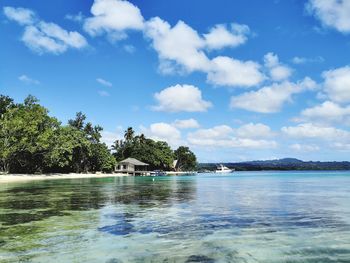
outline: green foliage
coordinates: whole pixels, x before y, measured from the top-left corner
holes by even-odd
[[[39,104],[38,100],[32,96],[28,96],[23,103],[15,104],[10,97],[0,95],[0,171],[15,173],[68,172],[93,172],[97,171],[110,172],[114,170],[116,162],[129,157],[133,157],[149,164],[150,169],[171,170],[175,158],[181,160],[181,169],[191,170],[195,168],[196,162],[196,156],[186,147],[181,147],[174,153],[167,143],[146,138],[143,134],[135,136],[134,130],[130,127],[125,131],[124,140],[118,140],[112,147],[114,151],[113,156],[105,143],[100,142],[102,128],[86,121],[86,117],[82,112],[78,112],[74,119],[68,121],[68,125],[64,126],[55,118],[48,115],[48,110]]]
[[[150,165],[149,168],[153,170],[154,169],[171,170],[174,158],[174,154],[172,150],[169,145],[165,142],[161,141],[155,141],[151,139],[145,137],[143,134],[136,136],[132,128],[130,126],[125,132],[124,139],[125,137],[125,141],[121,140],[116,141],[113,147],[114,151],[115,151],[114,155],[118,162],[126,158],[131,157],[135,158]]]
[[[0,109],[1,113],[0,124],[0,170],[13,173],[59,172],[76,172],[113,171],[115,164],[115,160],[106,145],[100,142],[102,128],[99,126],[94,126],[90,123],[85,124],[86,116],[79,111],[74,120],[70,120],[68,126],[61,126],[57,119],[49,116],[47,109],[38,104],[38,100],[32,96],[28,96],[25,100],[23,104],[14,104],[11,98],[4,96],[0,96]]]
[[[197,162],[195,154],[187,147],[184,146],[180,146],[174,153],[177,160],[176,169],[184,171],[191,171],[196,169],[197,167]]]
[[[8,109],[14,106],[13,99],[7,96],[1,95],[0,96],[0,118],[2,117],[5,112],[7,112]]]
[[[13,172],[30,172],[28,173],[38,172],[42,170],[45,154],[48,153],[51,140],[54,132],[59,126],[59,122],[54,118],[48,116],[48,111],[43,107],[39,105],[34,97],[29,96],[25,101],[24,104],[19,104],[8,109],[2,116],[0,124],[0,136],[1,158],[3,166],[3,169],[12,171]]]
[[[91,151],[91,155],[90,159],[91,169],[95,171],[111,172],[115,169],[116,162],[115,158],[111,155],[109,150],[107,146],[104,144],[98,143],[96,144],[92,144]]]

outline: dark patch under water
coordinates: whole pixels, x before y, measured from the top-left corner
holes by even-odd
[[[0,215],[0,223],[7,225],[12,225],[32,222],[45,219],[52,216],[63,216],[68,215],[65,211],[85,211],[93,209],[99,209],[105,206],[108,202],[116,204],[136,204],[144,208],[171,204],[174,200],[181,200],[186,201],[194,197],[194,189],[192,183],[181,183],[176,190],[172,189],[170,181],[164,184],[155,185],[149,184],[149,178],[144,179],[140,178],[140,180],[145,180],[145,183],[136,188],[133,184],[120,184],[116,184],[112,181],[106,181],[109,186],[108,193],[100,186],[105,184],[103,180],[92,179],[83,184],[78,180],[59,180],[35,182],[0,191],[0,209],[13,210],[30,210],[30,213],[18,212],[6,212]]]
[[[237,215],[233,214],[224,216],[220,214],[200,214],[193,220],[170,224],[164,224],[161,222],[145,220],[140,227],[133,224],[133,217],[137,217],[130,213],[118,213],[106,215],[106,217],[114,219],[117,223],[98,228],[99,231],[109,233],[115,235],[128,235],[137,232],[143,234],[156,233],[164,235],[172,234],[172,236],[181,238],[188,233],[202,237],[212,233],[215,231],[225,229],[235,229],[254,228],[266,233],[277,232],[275,231],[297,228],[332,228],[345,229],[350,227],[349,225],[338,219],[324,213],[317,216],[305,213],[292,213],[285,217],[277,217],[273,215],[262,217],[249,217],[246,215]]]
[[[204,255],[191,255],[191,257],[190,255],[186,261],[186,263],[200,262],[207,263],[211,263],[215,262],[215,260]]]
[[[46,219],[53,216],[64,216],[71,215],[68,213],[55,210],[48,210],[44,211],[39,211],[32,213],[8,213],[0,214],[0,221],[4,226],[9,225],[13,225],[27,223],[34,221],[38,221]]]

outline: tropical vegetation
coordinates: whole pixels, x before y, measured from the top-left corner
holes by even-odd
[[[78,112],[74,118],[68,121],[68,125],[63,125],[58,119],[49,115],[49,111],[39,103],[38,99],[32,96],[28,96],[23,103],[15,103],[13,99],[7,96],[0,95],[0,171],[8,173],[42,173],[59,172],[63,173],[74,172],[78,173],[85,172],[94,172],[98,171],[107,172],[113,171],[117,162],[128,157],[133,157],[149,164],[151,169],[159,169],[168,170],[173,168],[173,163],[176,158],[181,161],[181,169],[192,170],[196,168],[197,163],[195,155],[185,146],[173,151],[166,142],[153,140],[142,135],[135,135],[134,131],[130,126],[125,132],[124,139],[116,141],[110,150],[101,140],[102,127],[86,121],[87,117],[82,112]]]
[[[180,146],[177,150],[173,151],[167,143],[163,141],[156,141],[146,138],[144,134],[136,135],[133,129],[130,127],[125,131],[124,140],[117,140],[112,147],[115,150],[114,155],[117,161],[120,161],[126,158],[131,157],[135,158],[150,165],[150,169],[153,170],[157,169],[164,170],[176,169],[179,165],[174,165],[174,160],[177,160],[177,163],[181,163],[181,170],[190,171],[196,169],[197,165],[196,157],[193,152],[190,151],[188,147]],[[193,158],[189,158],[185,155],[191,155]],[[184,152],[183,149],[187,149]]]

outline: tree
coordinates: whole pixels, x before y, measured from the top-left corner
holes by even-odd
[[[78,112],[74,120],[70,120],[68,126],[62,126],[58,119],[48,116],[48,110],[40,105],[38,100],[32,96],[28,96],[23,103],[14,104],[12,99],[6,96],[0,95],[0,170],[7,172],[24,173],[47,172],[65,172],[112,171],[116,161],[105,144],[100,142],[102,128],[99,126],[94,126],[89,122],[85,124],[86,117],[83,113]]]
[[[115,164],[115,160],[111,154],[107,146],[100,142],[101,136],[102,127],[98,126],[94,126],[89,122],[85,124],[86,115],[81,112],[78,112],[74,120],[69,120],[69,126],[77,131],[81,132],[78,145],[72,149],[73,153],[72,160],[72,169],[76,172],[99,171],[113,171]],[[83,144],[83,138],[86,140]]]
[[[7,112],[7,110],[14,106],[13,99],[7,96],[1,95],[0,96],[0,118],[2,118],[3,114]]]
[[[117,140],[112,147],[114,151],[113,156],[105,143],[101,142],[103,127],[93,125],[90,121],[86,123],[86,115],[81,112],[77,113],[74,119],[68,121],[68,125],[64,126],[55,118],[50,116],[48,110],[39,104],[38,99],[30,95],[21,103],[15,104],[12,98],[0,94],[0,171],[16,173],[57,172],[90,172],[101,171],[108,172],[113,171],[116,162],[129,157],[133,157],[149,164],[151,169],[162,169],[166,170],[171,169],[175,154],[167,143],[146,138],[144,134],[136,135],[132,127],[128,127],[124,135],[124,140]],[[188,155],[184,167],[193,167],[193,156]],[[187,153],[191,153],[187,147]]]
[[[8,172],[29,173],[40,172],[42,169],[45,154],[49,151],[49,147],[54,132],[59,126],[59,122],[55,118],[48,116],[48,110],[37,103],[39,102],[34,96],[29,96],[25,99],[24,104],[19,104],[9,109],[3,114],[0,125],[1,127],[0,134],[1,160],[2,158],[3,169]]]
[[[174,153],[177,160],[177,163],[175,169],[186,171],[190,171],[195,170],[197,166],[197,162],[195,154],[187,147],[183,146],[180,146]]]
[[[112,147],[114,151],[113,154],[118,162],[126,158],[131,157],[135,158],[141,161],[148,163],[150,169],[161,169],[167,170],[171,168],[174,159],[174,155],[169,145],[165,142],[159,141],[157,142],[151,139],[145,137],[145,135],[143,134],[135,136],[134,130],[130,127],[125,131],[124,140],[117,140]]]
[[[99,144],[92,144],[91,147],[91,156],[90,161],[91,169],[94,171],[112,172],[115,168],[116,162],[115,158],[111,155],[109,150],[106,144],[102,143],[97,143]]]
[[[77,112],[76,115],[75,119],[70,119],[68,122],[69,125],[79,130],[83,130],[84,128],[84,124],[86,119],[86,115],[81,112]]]
[[[125,141],[128,142],[132,142],[133,138],[134,140],[134,135],[135,133],[132,127],[128,127],[124,134]]]
[[[58,129],[54,134],[53,139],[50,145],[50,151],[47,155],[45,161],[45,171],[52,172],[80,172],[88,170],[88,159],[91,155],[90,144],[89,140],[85,136],[83,132],[71,126],[63,126]]]

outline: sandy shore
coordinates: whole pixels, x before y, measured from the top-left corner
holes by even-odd
[[[100,178],[115,177],[128,176],[125,174],[120,174],[116,173],[110,174],[79,174],[71,173],[69,174],[46,174],[38,175],[18,174],[14,174],[0,175],[0,184],[3,183],[19,182],[23,181],[40,180],[45,180],[64,179],[68,179],[89,178]]]

